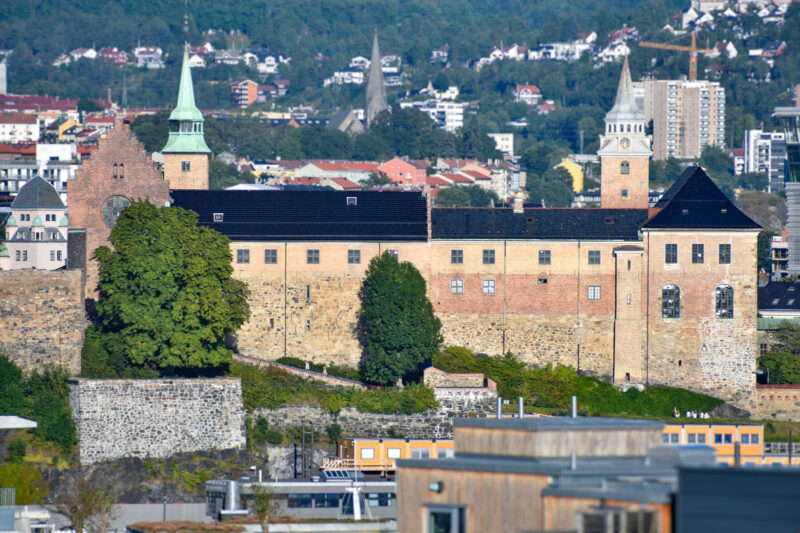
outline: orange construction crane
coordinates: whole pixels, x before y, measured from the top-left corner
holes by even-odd
[[[696,45],[696,36],[695,32],[691,32],[692,39],[691,46],[683,46],[670,44],[650,42],[639,42],[638,44],[643,47],[659,49],[689,52],[690,56],[689,69],[689,80],[697,80],[697,57],[698,53],[710,54],[714,51],[711,49],[699,49]]]

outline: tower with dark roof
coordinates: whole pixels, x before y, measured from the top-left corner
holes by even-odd
[[[209,161],[211,152],[204,139],[204,119],[195,102],[191,72],[188,60],[188,43],[184,48],[183,61],[177,103],[169,118],[170,128],[168,140],[162,151],[164,156],[164,177],[169,183],[170,189],[209,189]]]
[[[371,62],[368,77],[368,83],[366,93],[366,105],[365,109],[366,117],[366,124],[368,128],[374,119],[379,114],[388,108],[386,93],[383,74],[381,67],[381,57],[379,48],[377,30],[375,30],[374,37]]]
[[[601,208],[647,208],[649,197],[649,162],[652,154],[650,137],[645,132],[645,116],[636,103],[633,93],[629,66],[627,56],[624,61],[614,106],[605,117],[605,132],[600,137],[600,148],[597,153],[601,160]]]

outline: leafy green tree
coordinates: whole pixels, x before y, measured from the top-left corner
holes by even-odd
[[[758,233],[757,244],[757,267],[759,271],[763,269],[765,272],[770,273],[772,264],[771,257],[771,240],[775,233],[771,231],[765,230]]]
[[[95,101],[91,99],[83,98],[78,101],[77,105],[77,109],[79,113],[90,113],[103,111],[103,108]]]
[[[450,85],[450,81],[446,71],[439,71],[433,79],[432,82],[433,87],[438,91],[446,91]]]
[[[367,179],[361,182],[362,189],[366,190],[371,189],[392,186],[396,184],[384,173],[379,171],[377,171],[369,175]]]
[[[566,207],[570,206],[574,195],[572,184],[572,177],[567,170],[562,167],[547,170],[540,178],[529,175],[526,183],[529,192],[528,198],[531,203],[538,204],[542,203],[547,207]]]
[[[758,358],[758,368],[769,371],[769,384],[800,384],[800,326],[785,320],[774,332],[777,345],[764,356]]]
[[[487,207],[491,205],[496,205],[500,203],[500,199],[494,191],[488,190],[478,185],[470,185],[465,187],[464,188],[469,196],[469,205],[472,207]]]
[[[0,354],[0,413],[11,415],[18,415],[22,413],[24,406],[24,398],[23,375],[20,368],[4,354]]]
[[[435,199],[436,206],[441,207],[466,207],[470,206],[470,196],[464,187],[454,186],[453,186],[440,189]]]
[[[114,502],[115,496],[110,490],[101,487],[88,479],[81,473],[73,489],[64,493],[56,507],[56,511],[66,516],[70,521],[74,531],[84,531],[84,526],[91,526],[91,529],[100,533],[106,533],[110,523],[115,514]]]
[[[32,372],[26,381],[26,398],[29,405],[27,411],[38,424],[33,433],[42,439],[53,442],[63,450],[69,450],[77,441],[75,429],[71,417],[71,409],[69,401],[70,388],[68,383],[69,375],[63,368],[47,366],[41,373],[37,371]]]
[[[251,503],[253,512],[256,516],[261,527],[262,533],[269,533],[269,520],[274,511],[275,505],[275,499],[273,494],[264,486],[259,484],[254,486],[252,503]]]
[[[255,183],[255,177],[249,172],[240,174],[235,165],[226,163],[219,160],[211,160],[209,167],[209,179],[210,189],[224,189],[242,183]]]
[[[99,265],[100,298],[97,304],[98,323],[104,338],[104,347],[110,352],[119,351],[134,365],[154,368],[164,372],[186,372],[214,371],[229,363],[232,354],[225,341],[249,318],[248,290],[245,283],[232,278],[231,254],[228,239],[213,230],[197,226],[197,214],[178,208],[159,208],[146,201],[136,201],[123,211],[110,235],[113,248],[101,247],[94,253]]]
[[[442,341],[440,332],[441,323],[434,313],[432,304],[427,297],[425,279],[411,262],[400,263],[392,254],[385,253],[370,260],[361,294],[360,327],[364,351],[361,364],[362,379],[371,383],[391,385],[401,377],[408,380],[418,380],[422,369],[430,360]]]
[[[24,462],[16,462],[12,463],[0,464],[0,477],[3,487],[10,487],[16,489],[16,503],[19,505],[31,505],[40,503],[49,492],[49,488],[40,471],[33,466]]]

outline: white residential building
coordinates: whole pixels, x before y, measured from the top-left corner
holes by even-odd
[[[324,80],[323,85],[326,87],[333,84],[340,85],[352,84],[355,85],[362,85],[365,81],[365,74],[363,70],[356,68],[348,67],[335,72],[331,78]]]
[[[780,192],[783,188],[786,154],[785,132],[765,132],[761,130],[745,130],[744,139],[744,172],[749,173],[754,172],[766,174],[769,179],[768,192]]]
[[[19,113],[12,114],[0,114],[0,142],[13,144],[25,142],[35,142],[39,140],[40,134],[40,127],[36,115]]]
[[[135,59],[136,57],[137,67],[142,68],[146,68],[150,70],[157,69],[163,69],[165,65],[163,59],[163,50],[159,47],[136,47],[133,52]]]
[[[488,136],[492,138],[495,142],[497,149],[503,153],[504,157],[514,157],[514,133],[489,133]]]
[[[517,85],[515,89],[515,102],[522,102],[530,106],[534,106],[540,102],[542,98],[541,92],[537,85],[527,84],[529,85]]]
[[[416,108],[425,113],[441,128],[452,133],[463,127],[464,119],[464,107],[468,104],[431,100],[427,100],[420,102],[404,102],[400,103],[400,108]]]

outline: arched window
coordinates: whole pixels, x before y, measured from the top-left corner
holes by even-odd
[[[733,289],[730,285],[718,285],[715,292],[716,306],[716,312],[715,314],[716,318],[725,319],[733,319],[734,310]]]
[[[120,163],[118,167],[118,176],[120,179],[124,178],[124,164]]]
[[[630,165],[629,161],[622,161],[620,165],[620,173],[623,174],[629,174],[630,172]]]
[[[667,284],[662,289],[662,318],[680,318],[680,288],[673,284]]]
[[[631,132],[631,126],[629,123],[627,126],[627,132]]]
[[[115,163],[112,168],[113,168],[113,173],[112,175],[113,179],[117,179],[119,177],[118,170],[118,165]]]

